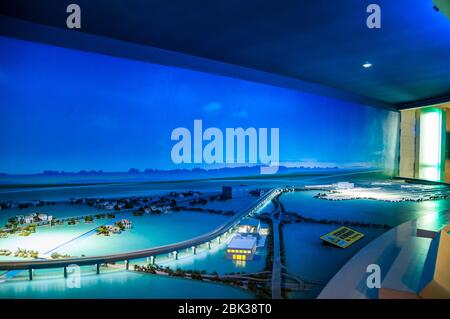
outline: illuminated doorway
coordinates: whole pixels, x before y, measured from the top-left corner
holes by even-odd
[[[440,182],[450,182],[450,173],[449,144],[446,137],[450,132],[450,103],[443,103],[443,104],[420,108],[404,110],[401,111],[400,136],[400,152],[399,171],[398,176],[405,178],[409,178]]]
[[[436,108],[426,108],[420,111],[420,129],[419,160],[419,178],[421,179],[433,181],[443,181],[444,175],[445,147],[445,113],[442,109]]]

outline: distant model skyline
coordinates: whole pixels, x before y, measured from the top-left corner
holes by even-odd
[[[0,161],[0,172],[11,174],[38,173],[47,170],[61,171],[100,170],[112,172],[127,171],[131,168],[168,170],[199,167],[207,169],[221,166],[217,164],[174,164],[171,158],[171,133],[177,126],[192,129],[194,120],[201,119],[205,127],[230,128],[280,128],[280,163],[309,163],[303,166],[359,166],[383,168],[392,165],[395,157],[395,125],[399,114],[342,101],[262,84],[194,71],[118,58],[0,37],[0,147],[2,154]]]
[[[260,169],[261,165],[257,164],[252,166],[218,167],[210,167],[202,168],[198,167],[190,168],[185,167],[183,168],[176,168],[167,170],[147,168],[145,169],[131,168],[124,171],[115,171],[93,170],[68,171],[60,170],[45,170],[40,172],[28,174],[16,174],[19,175],[44,175],[73,174],[77,175],[102,174],[128,173],[135,174],[146,174],[166,172],[169,173],[175,173],[179,171],[190,171],[194,172],[196,171],[211,172],[229,170],[242,170],[240,171]],[[301,170],[321,170],[338,169],[361,168],[369,168],[356,165],[343,167],[333,166],[288,166],[280,165],[279,167],[281,172],[288,170],[290,171]],[[0,175],[17,175],[1,172],[0,172]]]

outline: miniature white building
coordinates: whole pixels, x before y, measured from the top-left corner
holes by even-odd
[[[267,227],[261,227],[259,231],[259,235],[261,236],[265,236],[269,235],[269,228]]]
[[[238,233],[243,234],[249,234],[256,235],[259,233],[260,225],[260,221],[256,219],[247,218],[243,218],[245,219],[242,219],[238,226]]]
[[[121,222],[123,226],[127,229],[131,229],[132,227],[132,222],[127,219],[122,219]]]
[[[23,220],[25,224],[29,224],[34,222],[34,214],[29,214],[31,215],[26,215],[23,219]]]
[[[245,261],[246,260],[253,260],[256,250],[257,238],[253,236],[245,236],[235,235],[230,242],[227,247],[227,251],[226,255],[228,259],[239,260]]]
[[[109,210],[113,210],[115,206],[112,202],[111,204],[106,205],[105,208]]]
[[[114,234],[120,234],[121,232],[120,228],[116,226],[108,225],[106,226],[108,230],[109,231]]]
[[[346,182],[337,182],[339,183],[335,184],[336,188],[341,189],[353,189],[354,187],[354,183]]]
[[[36,222],[44,222],[49,221],[49,222],[53,220],[53,216],[47,214],[39,213],[33,213],[25,216],[21,215],[17,215],[16,217],[19,222],[23,224],[30,224]]]

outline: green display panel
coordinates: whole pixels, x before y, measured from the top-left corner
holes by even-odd
[[[445,152],[444,148],[445,142],[445,113],[443,110],[436,108],[428,108],[421,111],[420,116],[420,137],[419,160],[419,178],[432,181],[442,181],[444,173],[444,160]]]

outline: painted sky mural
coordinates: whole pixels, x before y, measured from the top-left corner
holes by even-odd
[[[223,167],[228,164],[187,163],[175,164],[170,155],[175,142],[171,140],[171,132],[179,126],[194,131],[194,120],[202,120],[203,128],[214,127],[226,132],[226,128],[279,128],[279,165],[296,166],[392,168],[394,164],[398,126],[398,113],[350,103],[339,100],[222,76],[57,47],[0,37],[0,147],[1,151],[0,172],[12,174],[38,173],[47,170],[79,171],[85,170],[126,171],[132,167],[140,169],[159,169]]]

